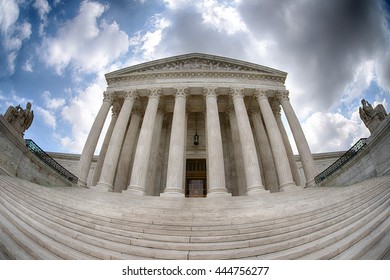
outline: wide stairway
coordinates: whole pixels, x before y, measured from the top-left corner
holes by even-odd
[[[294,192],[278,193],[255,196],[220,198],[189,198],[137,197],[114,193],[104,193],[82,188],[44,187],[14,177],[0,176],[0,259],[390,259],[390,177],[373,178],[350,187],[334,187],[312,188]]]

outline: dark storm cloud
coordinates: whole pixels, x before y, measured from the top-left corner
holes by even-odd
[[[189,10],[176,10],[168,17],[174,19],[170,28],[166,29],[164,35],[164,40],[159,51],[165,53],[163,54],[175,55],[179,53],[202,52],[211,54],[243,58],[242,50],[244,49],[245,38],[243,39],[246,35],[239,33],[233,35],[227,36],[225,32],[218,32],[211,26],[203,24],[203,19],[201,14],[197,11],[187,9]]]
[[[276,42],[279,55],[274,58],[279,60],[278,65],[286,64],[287,71],[294,74],[296,79],[300,79],[300,84],[306,83],[306,91],[312,98],[312,106],[325,111],[339,100],[346,85],[353,79],[354,71],[362,62],[369,60],[375,60],[385,55],[389,48],[388,36],[385,26],[385,19],[383,7],[379,1],[359,0],[298,1],[294,0],[278,1],[259,1],[243,0],[239,8],[243,20],[251,31],[259,38],[271,39]],[[390,62],[388,58],[379,62],[387,70]],[[384,78],[389,81],[390,76]]]

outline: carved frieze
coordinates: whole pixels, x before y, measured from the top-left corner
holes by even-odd
[[[254,72],[267,73],[261,70],[250,67],[219,61],[215,61],[207,59],[197,58],[190,58],[183,60],[175,61],[143,68],[143,69],[136,71],[139,72],[145,72],[168,71],[175,71],[179,70],[183,71],[192,70],[212,70],[245,71],[250,71]]]

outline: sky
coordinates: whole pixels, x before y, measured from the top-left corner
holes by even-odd
[[[299,119],[313,153],[348,150],[358,139],[371,135],[360,119],[358,111],[362,97],[374,105],[383,104],[388,113],[390,108],[390,2],[377,0],[231,0],[119,0],[115,1],[29,0],[0,0],[0,113],[4,114],[9,105],[25,107],[27,102],[31,102],[35,117],[31,127],[25,132],[25,138],[33,139],[44,151],[67,153],[81,153],[87,136],[102,102],[103,93],[107,85],[103,74],[136,64],[161,58],[195,52],[234,58],[278,69],[288,73],[286,87],[290,93],[290,100]]]

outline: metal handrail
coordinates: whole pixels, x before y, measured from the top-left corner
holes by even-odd
[[[78,180],[78,178],[73,174],[52,158],[37,145],[33,140],[29,139],[25,139],[26,144],[27,148],[31,151],[39,158],[58,173],[65,178],[71,182],[75,184],[77,184]]]
[[[344,165],[348,162],[360,152],[367,144],[367,138],[361,138],[344,154],[336,161],[331,165],[315,177],[315,183],[317,184],[323,181],[334,173],[338,170]]]

